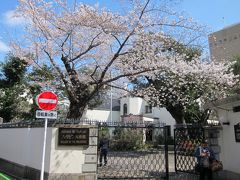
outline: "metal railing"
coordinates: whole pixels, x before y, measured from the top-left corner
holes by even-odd
[[[164,149],[159,146],[161,145],[165,145],[167,132],[165,127],[160,126],[159,124],[133,123],[122,123],[117,122],[113,123],[100,123],[98,127],[99,127],[99,140],[103,137],[108,137],[109,141],[109,148],[107,158],[107,166],[98,166],[98,179],[157,179],[164,178],[168,179],[169,174],[168,169],[168,149],[166,145]]]
[[[196,173],[195,168],[197,161],[194,155],[194,153],[196,149],[204,138],[204,131],[203,127],[199,126],[188,126],[184,127],[179,127],[174,130],[174,144],[175,164],[175,171],[177,172],[181,172]]]
[[[76,125],[89,125],[106,126],[110,126],[114,127],[115,126],[119,126],[124,127],[122,126],[129,127],[164,127],[165,125],[166,124],[161,122],[157,123],[145,123],[127,122],[123,122],[119,121],[113,122],[107,122],[95,120],[90,120],[86,119],[82,120],[78,120],[74,119],[74,120],[69,119],[57,120],[53,120],[49,119],[48,122],[48,127],[53,127],[57,125],[71,124]],[[44,120],[38,119],[40,120],[26,121],[20,121],[16,122],[4,123],[0,124],[0,128],[22,128],[33,127],[31,128],[38,127],[43,127],[44,125]]]

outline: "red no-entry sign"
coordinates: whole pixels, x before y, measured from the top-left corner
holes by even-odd
[[[37,103],[40,109],[45,110],[54,110],[56,107],[58,102],[58,98],[56,94],[50,91],[47,91],[43,92],[37,96]]]

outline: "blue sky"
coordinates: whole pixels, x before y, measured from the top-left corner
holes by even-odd
[[[217,31],[223,28],[223,27],[238,23],[240,22],[240,15],[239,11],[240,5],[240,0],[182,0],[182,3],[179,5],[182,10],[186,11],[189,15],[190,16],[194,18],[194,20],[198,21],[199,23],[208,25],[211,29],[213,31]]]
[[[179,0],[181,1],[177,6],[178,10],[182,10],[196,21],[201,24],[209,26],[210,31],[216,31],[222,29],[223,27],[231,25],[240,22],[240,15],[239,10],[240,4],[240,0]],[[1,1],[0,8],[0,61],[2,61],[9,50],[8,45],[9,39],[15,38],[19,37],[22,31],[24,22],[22,19],[15,19],[11,18],[12,11],[16,8],[17,4],[17,0],[5,0]],[[110,9],[116,10],[118,5],[118,0],[82,0],[84,3],[94,4],[97,3],[101,6],[106,6]],[[81,0],[77,0],[80,2]]]

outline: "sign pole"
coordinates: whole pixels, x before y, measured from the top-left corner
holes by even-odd
[[[41,177],[40,180],[44,180],[44,171],[45,161],[45,157],[46,143],[47,129],[48,120],[46,117],[45,119],[44,134],[43,148],[42,159],[41,173]]]
[[[50,111],[56,108],[58,102],[58,98],[56,94],[50,91],[45,91],[38,95],[36,99],[36,102],[40,109],[45,111],[36,111],[36,118],[45,118],[44,133],[43,147],[42,156],[41,173],[40,180],[44,180],[44,174],[45,158],[46,146],[47,130],[48,118],[52,119],[56,119],[57,117],[57,113],[53,111]]]

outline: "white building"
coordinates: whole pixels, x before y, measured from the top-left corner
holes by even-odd
[[[112,105],[112,112],[111,109],[111,105],[110,98],[108,103],[104,103],[100,106],[91,110],[88,109],[85,114],[84,118],[86,119],[95,120],[103,122],[112,122],[125,121],[143,123],[145,122],[160,123],[163,125],[170,125],[171,127],[171,135],[173,135],[173,131],[175,123],[174,119],[168,111],[164,108],[153,107],[150,105],[143,99],[139,97],[124,96],[119,99],[121,100],[113,100]]]
[[[240,114],[240,95],[236,95],[231,97],[230,97],[213,102],[206,105],[206,108],[210,108],[216,111],[217,112],[217,116],[222,126],[222,129],[218,138],[218,141],[221,148],[220,154],[220,159],[223,163],[224,167],[224,170],[231,171],[236,173],[240,173],[240,158],[239,154],[240,150],[240,118],[239,120]]]

